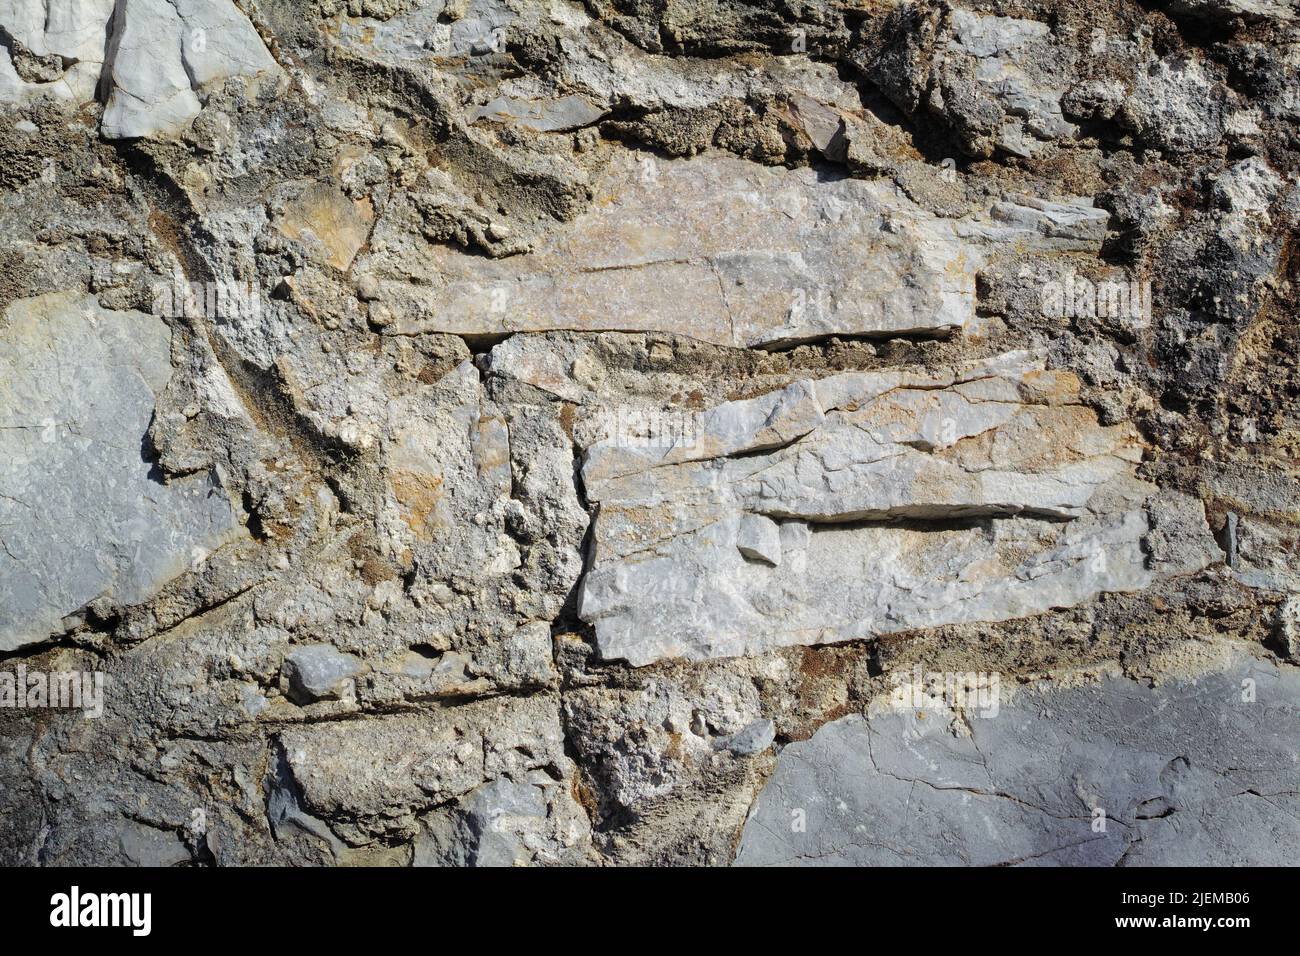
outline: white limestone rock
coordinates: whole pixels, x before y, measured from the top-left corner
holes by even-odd
[[[949,372],[845,373],[699,413],[698,440],[662,449],[622,446],[618,435],[589,447],[582,467],[587,496],[599,505],[579,613],[595,626],[599,653],[639,665],[668,657],[705,658],[755,653],[779,646],[832,642],[952,623],[1005,620],[1081,603],[1102,592],[1140,590],[1152,580],[1142,545],[1150,526],[1142,505],[1154,488],[1132,476],[1142,450],[1131,426],[1099,426],[1094,412],[1078,402],[1072,373],[1046,370],[1041,355],[1013,353]],[[755,549],[755,517],[777,528]],[[1197,558],[1183,573],[1209,563],[1211,548],[1189,553]]]
[[[176,7],[168,0],[131,0],[117,7],[113,25],[115,53],[109,68],[112,89],[101,125],[102,134],[109,139],[139,137],[183,128],[200,112],[201,104],[191,84],[182,53],[184,26]]]
[[[0,103],[24,103],[47,97],[76,106],[93,101],[102,79],[108,96],[100,132],[109,139],[171,135],[184,129],[200,111],[202,90],[229,77],[250,77],[279,70],[249,19],[229,0],[62,0],[1,0],[0,26],[32,55],[42,57],[56,55],[69,64],[59,77],[37,82],[21,78],[7,49],[0,49]]]
[[[230,0],[172,0],[183,24],[180,36],[183,61],[195,87],[200,89],[229,77],[250,77],[258,74],[277,71],[278,67],[250,21]]]
[[[737,536],[737,547],[741,554],[747,558],[764,562],[773,566],[779,565],[781,560],[780,529],[776,522],[762,515],[747,514],[742,517]]]
[[[113,55],[109,66],[111,90],[101,126],[102,134],[109,139],[170,135],[185,128],[202,109],[198,92],[210,84],[231,77],[248,77],[278,69],[248,19],[227,0],[128,0],[118,5],[114,24]]]
[[[44,98],[75,104],[92,101],[104,62],[108,23],[114,8],[114,0],[0,0],[0,26],[16,42],[36,57],[59,56],[69,65],[57,78],[41,81],[26,81],[18,74],[8,48],[0,47],[0,103],[25,103]]]

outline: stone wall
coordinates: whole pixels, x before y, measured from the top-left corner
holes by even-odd
[[[0,0],[0,862],[18,864],[252,865],[1287,864],[1300,846],[1300,259],[1300,15],[1276,0],[1108,0],[1104,3],[881,0]]]

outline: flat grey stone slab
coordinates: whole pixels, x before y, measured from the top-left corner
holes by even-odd
[[[1066,689],[1043,683],[1020,691],[988,718],[967,711],[970,733],[955,736],[943,710],[885,708],[869,717],[854,715],[826,725],[808,740],[787,746],[744,826],[736,863],[751,865],[1295,865],[1300,844],[1300,672],[1240,656],[1219,672],[1152,688],[1120,677]],[[1105,813],[1105,830],[1097,830],[1098,811]]]
[[[62,619],[102,596],[124,606],[151,598],[163,584],[231,538],[237,527],[229,499],[207,474],[162,482],[145,456],[144,443],[158,393],[170,378],[170,330],[156,317],[137,312],[101,310],[93,296],[59,293],[14,302],[0,319],[0,650],[8,651],[47,640],[60,631]]]

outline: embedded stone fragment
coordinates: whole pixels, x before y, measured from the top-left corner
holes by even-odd
[[[410,838],[418,831],[417,815],[461,796],[494,779],[505,778],[522,784],[535,781],[537,770],[554,782],[573,772],[565,753],[556,699],[541,695],[524,699],[502,698],[485,700],[430,713],[326,723],[288,730],[281,735],[288,770],[301,792],[304,810],[315,816],[348,822],[333,828],[342,839],[357,843],[381,834],[401,833]]]
[[[104,136],[110,139],[137,137],[183,127],[200,112],[201,106],[191,84],[183,59],[181,38],[184,27],[176,7],[167,0],[131,0],[118,6],[113,25],[117,53],[109,68],[112,90],[101,126]]]
[[[549,101],[526,101],[510,97],[498,97],[473,111],[468,118],[471,123],[481,120],[517,125],[538,132],[553,132],[577,129],[592,124],[607,112],[581,96],[570,95]]]
[[[533,622],[517,629],[504,640],[504,656],[505,670],[510,677],[523,684],[537,685],[546,683],[555,676],[552,658],[551,624],[544,622]]]
[[[1300,663],[1300,596],[1291,595],[1278,606],[1274,622],[1274,637],[1281,653],[1295,663]]]
[[[751,756],[762,752],[772,745],[775,739],[775,725],[770,719],[764,718],[750,724],[735,734],[719,739],[715,745],[720,749],[726,749],[738,756]]]
[[[1222,139],[1225,125],[1225,99],[1222,87],[1216,81],[1213,69],[1197,58],[1178,54],[1151,61],[1136,75],[1130,95],[1123,102],[1120,119],[1141,138],[1160,148],[1178,153],[1211,148]]]
[[[277,229],[285,235],[303,243],[310,255],[340,270],[347,270],[366,239],[373,221],[373,213],[369,199],[351,200],[337,188],[325,185],[316,185],[307,189],[286,207],[284,215],[276,223]]]
[[[742,517],[737,537],[737,547],[741,554],[750,559],[761,561],[774,566],[780,564],[780,529],[776,522],[762,515],[746,515]]]
[[[1294,20],[1297,16],[1295,4],[1290,0],[1161,0],[1162,4],[1173,12],[1195,18],[1220,22],[1238,19],[1248,22],[1271,20],[1280,22]]]
[[[1208,525],[1204,504],[1191,496],[1163,488],[1148,500],[1147,507],[1151,529],[1145,540],[1149,568],[1158,574],[1174,575],[1191,573],[1223,559],[1224,555],[1214,538],[1206,533]]]
[[[461,363],[428,391],[392,399],[388,404],[388,428],[383,444],[386,473],[394,507],[386,524],[390,549],[396,554],[418,544],[436,544],[444,568],[472,574],[505,574],[519,566],[520,556],[516,542],[504,531],[504,513],[512,488],[509,428],[482,395],[478,374],[471,361]]]
[[[737,865],[1289,865],[1300,834],[1300,796],[1294,783],[1300,756],[1300,673],[1234,654],[1221,669],[1192,679],[1176,678],[1155,687],[1118,677],[1065,688],[1047,682],[1019,690],[990,718],[971,713],[958,722],[970,732],[955,735],[943,712],[886,706],[825,725],[809,740],[791,744],[780,753],[775,773],[755,804],[743,830],[736,860]]]
[[[291,692],[300,702],[339,697],[344,693],[345,686],[362,668],[361,662],[352,655],[343,653],[329,645],[317,644],[297,647],[285,656],[284,671]]]
[[[474,790],[450,810],[428,815],[421,835],[415,841],[413,865],[495,867],[505,866],[575,864],[589,841],[589,822],[565,786],[537,771],[524,783],[500,777]]]
[[[147,435],[157,396],[171,376],[169,329],[158,318],[138,312],[103,310],[92,296],[59,293],[13,302],[0,321],[0,650],[8,651],[44,641],[60,631],[64,618],[98,599],[118,607],[140,603],[156,594],[160,587],[233,537],[237,526],[228,496],[210,473],[163,481],[150,461]]]
[[[952,623],[1005,620],[1078,604],[1102,592],[1140,590],[1152,581],[1142,542],[1150,527],[1143,501],[1156,489],[1132,476],[1142,449],[1130,425],[1104,426],[1076,397],[1077,381],[1070,372],[1046,370],[1042,356],[1013,353],[949,371],[844,373],[698,413],[692,440],[657,449],[611,437],[587,448],[582,473],[589,500],[598,503],[589,568],[581,594],[580,615],[594,625],[600,654],[642,665],[666,657],[708,658],[760,652],[779,646],[833,642]],[[1188,573],[1211,561],[1210,547],[1190,551],[1171,572]],[[756,548],[755,517],[768,521],[762,541]]]
[[[1033,197],[1013,195],[993,205],[991,212],[992,225],[980,229],[989,239],[1025,242],[1032,237],[1032,245],[1043,248],[1098,253],[1107,234],[1109,215],[1106,210],[1095,207],[1091,200],[1074,200],[1067,202],[1039,200]]]
[[[643,818],[654,815],[654,805],[676,791],[691,777],[692,768],[713,765],[719,752],[734,744],[742,750],[765,746],[766,729],[756,684],[748,676],[717,670],[706,676],[702,669],[682,668],[677,679],[654,674],[634,688],[612,692],[595,686],[565,694],[565,724],[580,762],[598,784],[601,798],[620,813]]]
[[[952,38],[947,42],[948,57],[942,63],[949,97],[955,101],[954,108],[970,126],[979,128],[982,122],[993,127],[988,114],[999,113],[995,127],[987,130],[988,141],[1012,155],[1034,156],[1043,142],[1073,136],[1079,129],[1064,119],[1060,102],[1066,86],[1053,67],[1059,58],[1051,46],[1051,32],[1047,24],[1013,17],[989,16],[958,8],[952,12]],[[971,98],[986,100],[993,110],[978,108],[967,101]],[[984,143],[976,138],[971,145],[979,146]]]
[[[120,837],[121,853],[131,865],[147,867],[171,867],[191,862],[192,856],[178,835],[172,831],[159,829],[129,820],[123,827]]]

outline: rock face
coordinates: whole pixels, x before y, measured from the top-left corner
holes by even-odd
[[[993,102],[1002,115],[991,138],[993,145],[1012,155],[1030,156],[1039,150],[1038,140],[1048,141],[1074,135],[1079,129],[1064,118],[1060,101],[1066,91],[1064,83],[1052,82],[1057,68],[1047,25],[1037,21],[977,14],[959,9],[954,11],[951,23],[953,33],[941,66],[944,84],[956,96],[972,90],[980,97]]]
[[[227,0],[131,0],[117,5],[111,32],[111,60],[108,65],[110,93],[101,128],[104,136],[111,139],[162,135],[181,131],[202,109],[196,91],[230,77],[249,77],[278,69],[247,18]]]
[[[12,303],[0,324],[0,461],[0,650],[9,651],[48,640],[62,629],[64,619],[97,601],[103,610],[147,601],[166,583],[233,537],[236,525],[230,501],[211,474],[163,481],[150,460],[147,434],[156,399],[170,378],[170,332],[158,318],[137,312],[106,311],[90,296],[55,294]]]
[[[1296,13],[1294,6],[1282,0],[1169,0],[1165,5],[1176,13],[1199,19],[1230,22],[1237,19],[1252,21],[1271,19],[1282,21],[1295,19]]]
[[[695,0],[0,0],[0,862],[30,865],[717,865],[782,862],[1290,862],[1295,855],[1296,669],[1300,656],[1300,256],[1300,19],[1274,0],[1105,0],[1101,4]],[[104,691],[80,705],[29,691],[21,673]],[[971,674],[1008,692],[990,704],[956,694]]]
[[[308,701],[341,696],[352,689],[346,683],[361,670],[360,663],[352,656],[340,653],[330,645],[307,645],[296,648],[286,656],[283,668],[291,692],[299,698]]]
[[[642,665],[664,657],[731,656],[794,644],[817,644],[955,623],[1002,620],[1082,603],[1102,592],[1140,590],[1152,581],[1142,542],[1149,528],[1142,501],[1155,488],[1134,479],[1133,468],[1141,455],[1136,436],[1128,426],[1100,427],[1093,412],[1078,404],[1078,381],[1069,372],[1047,372],[1042,356],[1014,353],[945,373],[851,373],[792,384],[779,391],[704,411],[682,439],[664,448],[639,447],[622,434],[589,447],[583,465],[584,487],[598,511],[579,613],[595,626],[600,654]]]
[[[513,707],[509,701],[486,701],[442,715],[323,725],[293,730],[282,736],[286,764],[307,812],[326,818],[345,816],[356,822],[339,833],[345,840],[361,834],[416,834],[415,814],[462,796],[469,813],[477,812],[490,795],[478,789],[486,781],[497,781],[498,789],[518,796],[517,788],[531,787],[530,798],[542,804],[536,815],[545,816],[548,803],[558,799],[571,817],[572,798],[549,773],[563,774],[569,767],[562,751],[562,734],[554,701],[542,697]],[[576,846],[582,830],[562,834],[569,846]],[[447,814],[440,811],[425,822],[436,828]],[[411,807],[415,812],[394,814],[396,807]]]
[[[1300,733],[1300,679],[1294,671],[1238,657],[1197,680],[1175,680],[1152,689],[1124,678],[1064,689],[1039,684],[1020,689],[993,719],[969,719],[967,733],[955,734],[941,711],[884,708],[873,715],[845,717],[822,728],[809,740],[786,747],[744,827],[736,865],[958,865],[1211,866],[1288,865],[1299,834],[1295,741]]]

